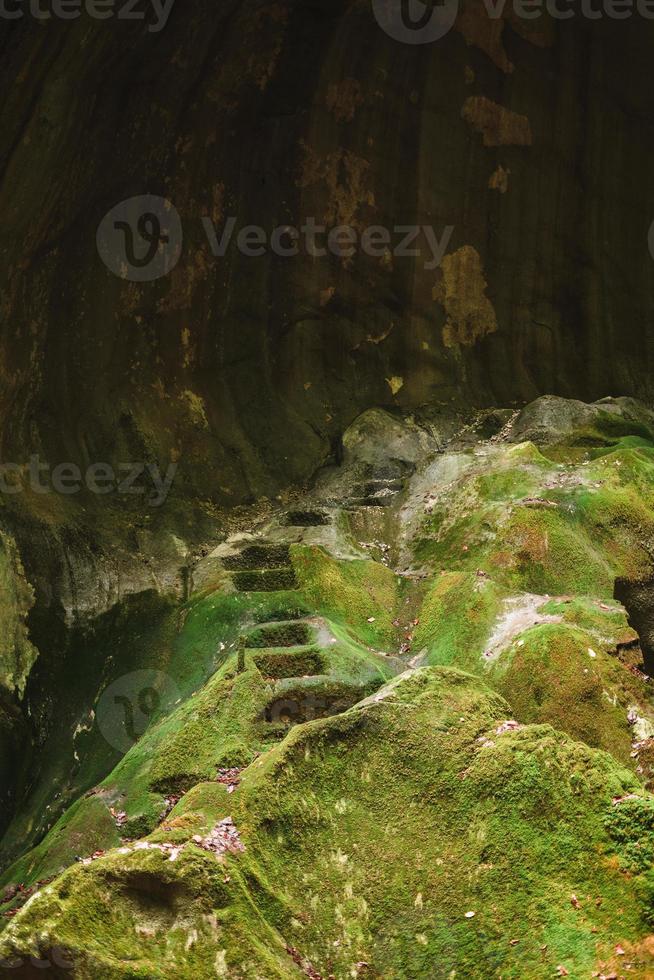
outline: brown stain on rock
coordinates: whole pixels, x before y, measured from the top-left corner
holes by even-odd
[[[481,257],[474,247],[467,245],[444,257],[441,265],[442,277],[440,283],[433,289],[433,298],[443,305],[448,319],[443,329],[443,342],[446,347],[471,346],[484,336],[496,332],[498,327],[495,311],[492,304],[486,295],[487,282],[484,277]]]
[[[463,119],[482,135],[485,146],[529,146],[533,143],[530,123],[526,116],[516,113],[493,101],[483,96],[470,96],[465,102],[461,112]]]
[[[490,18],[482,0],[469,0],[460,10],[455,25],[456,30],[462,35],[468,45],[476,47],[484,52],[500,70],[508,74],[514,71],[514,66],[508,57],[504,48],[502,37],[505,22],[503,17]]]
[[[336,288],[334,286],[330,286],[320,292],[320,307],[323,308],[328,305],[331,300],[336,292]]]
[[[553,45],[553,21],[544,14],[537,21],[526,21],[515,13],[512,3],[508,2],[498,17],[490,17],[483,0],[468,0],[461,7],[454,27],[464,38],[467,44],[484,52],[500,70],[507,74],[513,73],[514,67],[507,54],[503,42],[504,25],[509,24],[521,38],[538,47],[544,48]]]
[[[207,249],[199,248],[193,253],[188,255],[187,260],[174,268],[168,278],[170,285],[167,295],[160,300],[157,305],[157,313],[162,314],[168,314],[178,312],[187,312],[191,310],[196,292],[200,285],[210,277],[213,264],[213,258]]]
[[[261,92],[265,92],[276,70],[283,48],[289,14],[288,8],[283,3],[273,3],[253,11],[244,5],[234,24],[233,30],[238,36],[238,57],[232,61],[221,58],[216,59],[214,76],[209,80],[206,89],[206,98],[231,114],[236,111],[248,86],[254,85]]]
[[[301,145],[305,155],[297,182],[298,186],[303,189],[316,185],[325,184],[328,192],[328,200],[324,210],[323,221],[327,226],[349,225],[360,230],[363,226],[358,213],[363,206],[375,208],[375,199],[370,183],[370,165],[368,161],[345,149],[339,149],[322,157],[302,140]]]
[[[339,82],[330,84],[327,92],[326,101],[327,108],[335,117],[338,122],[351,122],[354,118],[357,109],[364,101],[359,81],[353,78],[346,78]]]
[[[488,185],[489,189],[496,190],[503,194],[507,192],[508,188],[509,178],[511,171],[502,167],[500,164],[491,176],[490,176]]]

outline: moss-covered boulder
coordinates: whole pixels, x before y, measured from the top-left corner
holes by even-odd
[[[647,933],[651,912],[645,879],[636,902],[631,875],[645,875],[645,861],[633,867],[632,849],[651,846],[651,818],[632,826],[619,819],[621,806],[636,806],[641,798],[635,778],[605,753],[593,751],[545,726],[507,726],[508,704],[473,677],[448,668],[426,668],[397,680],[345,714],[295,728],[284,741],[248,766],[235,793],[216,783],[202,783],[188,793],[157,832],[141,844],[126,845],[70,871],[31,900],[7,930],[1,948],[4,957],[47,956],[51,949],[65,950],[80,977],[298,976],[311,965],[317,975],[341,978],[360,975],[405,976],[551,977],[561,965],[573,976],[587,976],[621,944],[637,944]],[[634,802],[612,803],[628,795]]]
[[[15,860],[3,873],[5,930],[0,952],[21,976],[38,970],[89,977],[393,977],[584,977],[628,974],[644,980],[652,974],[654,814],[654,699],[650,677],[650,584],[654,579],[654,453],[645,410],[621,400],[592,406],[540,404],[523,413],[482,413],[442,447],[429,424],[378,415],[355,428],[353,458],[277,509],[263,504],[255,527],[234,532],[207,556],[209,571],[179,604],[150,594],[101,619],[70,647],[67,671],[75,766],[69,780],[41,786],[17,813],[7,836]],[[361,484],[363,467],[379,466],[380,433],[388,424],[399,472]],[[70,733],[46,749],[64,772]],[[133,668],[134,692],[116,675],[128,665]],[[22,827],[29,847],[16,844]],[[99,663],[104,682],[91,679]]]

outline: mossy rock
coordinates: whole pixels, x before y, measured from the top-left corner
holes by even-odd
[[[523,632],[493,666],[491,676],[493,684],[508,700],[518,721],[526,723],[549,723],[555,728],[590,746],[608,751],[625,764],[629,764],[633,735],[628,723],[627,710],[629,702],[620,704],[612,680],[616,671],[621,672],[621,666],[600,648],[598,652],[591,644],[600,645],[587,633],[564,624],[542,624]]]
[[[315,632],[308,623],[298,622],[284,622],[280,623],[271,623],[248,631],[244,637],[247,648],[251,649],[271,647],[291,647],[299,645],[308,645],[313,641]]]
[[[596,406],[546,438],[506,444],[506,432],[477,449],[469,432],[459,450],[421,460],[369,461],[359,455],[342,479],[374,493],[377,481],[402,477],[407,486],[397,507],[355,521],[338,512],[329,530],[310,533],[324,545],[290,544],[303,536],[276,517],[257,543],[230,557],[215,590],[183,601],[127,603],[87,636],[68,669],[97,641],[97,657],[113,671],[112,653],[159,668],[172,678],[178,695],[153,714],[141,736],[121,759],[99,750],[93,725],[75,735],[81,770],[49,818],[57,824],[10,868],[4,882],[31,885],[74,864],[5,924],[3,955],[66,951],[80,977],[228,976],[233,977],[358,976],[364,969],[373,976],[550,977],[562,967],[573,977],[615,972],[615,948],[623,947],[632,977],[652,974],[647,938],[654,920],[650,779],[654,709],[634,626],[648,636],[648,587],[654,579],[654,452],[642,416],[613,403]],[[246,849],[219,855],[202,848],[204,836],[229,817]],[[318,509],[319,494],[296,508],[303,519]],[[410,426],[410,444],[420,447],[424,433]],[[102,777],[79,789],[105,759]],[[20,815],[30,827],[33,804]]]
[[[242,550],[238,555],[223,557],[223,564],[225,568],[231,571],[283,568],[289,566],[289,547],[284,545],[250,545]]]
[[[233,581],[237,590],[241,592],[278,592],[293,589],[298,585],[293,567],[273,567],[258,570],[238,571],[233,574]]]
[[[245,772],[235,794],[216,784],[200,784],[183,799],[145,849],[117,849],[86,867],[73,867],[18,914],[5,933],[0,952],[6,958],[62,947],[74,959],[78,977],[190,977],[217,974],[233,978],[299,976],[293,953],[319,973],[345,979],[363,961],[379,976],[402,977],[439,975],[547,978],[563,965],[571,976],[589,976],[619,943],[639,946],[648,932],[645,876],[637,889],[619,868],[626,848],[651,834],[649,817],[631,832],[611,824],[613,799],[638,792],[636,780],[606,753],[594,751],[542,725],[499,733],[510,707],[479,680],[450,668],[426,668],[398,679],[349,712],[296,727],[279,746],[263,754]],[[246,850],[219,858],[198,848],[193,841],[229,815]],[[644,960],[634,963],[636,977],[650,968]],[[181,848],[172,861],[170,847]]]
[[[349,624],[359,638],[372,644],[386,644],[394,640],[396,632],[392,624],[399,605],[399,583],[392,571],[377,562],[361,560],[338,560],[319,547],[313,546],[294,545],[291,550],[292,559],[298,582],[298,586],[307,600],[312,603],[319,613],[337,622]]]
[[[252,659],[260,672],[265,678],[278,679],[324,674],[326,668],[326,662],[319,648],[308,647],[297,651],[283,650],[274,651],[270,650],[254,655]]]

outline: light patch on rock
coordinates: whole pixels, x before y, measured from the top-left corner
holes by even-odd
[[[189,411],[194,423],[208,430],[209,425],[205,410],[204,403],[201,397],[187,388],[182,394],[182,396],[188,405]]]
[[[190,368],[193,364],[195,357],[195,352],[191,345],[191,333],[188,327],[182,327],[181,336],[181,342],[183,353],[183,364],[184,368]]]
[[[339,122],[349,122],[353,120],[357,109],[364,101],[360,82],[353,78],[346,78],[338,82],[330,84],[327,92],[326,101],[327,108]]]
[[[508,74],[513,72],[514,66],[508,57],[503,44],[502,36],[505,22],[502,17],[490,18],[481,0],[470,0],[461,7],[455,25],[456,29],[464,38],[467,44],[475,47],[484,52],[503,73]]]
[[[221,977],[228,977],[228,968],[226,958],[226,950],[224,949],[217,952],[214,963],[214,968],[216,976]]]
[[[490,662],[496,660],[500,655],[513,641],[519,634],[533,626],[548,623],[558,624],[562,622],[562,617],[558,615],[546,615],[538,613],[538,609],[548,601],[547,596],[526,593],[505,600],[504,610],[490,637],[483,655],[483,659]]]
[[[484,145],[489,147],[504,146],[532,146],[533,140],[529,119],[525,116],[517,113],[483,96],[471,96],[466,99],[461,112],[463,119],[470,124],[475,131],[482,135]]]
[[[80,734],[91,731],[93,729],[95,720],[95,711],[90,708],[88,722],[80,721],[76,726],[73,733],[73,742],[78,738]]]
[[[499,165],[489,179],[488,185],[489,189],[496,190],[503,194],[505,194],[508,190],[509,178],[511,171]]]
[[[320,292],[320,298],[319,302],[321,307],[325,307],[331,300],[336,292],[336,288],[333,286],[329,286]]]
[[[486,335],[496,332],[498,328],[497,318],[492,303],[486,295],[487,282],[484,276],[481,257],[475,248],[467,244],[455,252],[445,256],[441,264],[442,276],[441,282],[435,287],[432,294],[434,299],[443,305],[448,319],[443,329],[443,342],[446,347],[471,346]]]
[[[629,720],[633,730],[636,741],[643,741],[654,737],[654,724],[649,720],[641,716],[638,712],[638,706],[630,706],[628,713]]]
[[[27,626],[27,616],[34,603],[34,592],[31,584],[27,581],[18,549],[13,539],[7,534],[0,532],[0,684],[11,692],[15,691],[22,696],[31,670],[38,657],[38,649],[30,642]]]
[[[321,217],[322,223],[332,227],[339,225],[350,225],[362,231],[364,225],[361,209],[375,207],[375,198],[372,186],[369,161],[345,149],[338,149],[326,155],[319,153],[302,139],[299,144],[304,153],[297,184],[300,189],[323,185],[327,189],[328,203]]]

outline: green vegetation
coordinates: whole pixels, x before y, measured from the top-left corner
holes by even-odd
[[[293,977],[299,974],[288,949],[295,949],[322,974],[345,977],[363,961],[382,976],[428,975],[433,963],[441,964],[439,975],[550,977],[561,964],[574,976],[587,976],[618,942],[637,941],[643,930],[643,908],[634,903],[631,883],[610,858],[616,847],[624,850],[618,828],[608,826],[612,798],[637,791],[637,781],[606,754],[595,752],[543,725],[497,734],[510,706],[472,677],[451,669],[427,668],[389,686],[382,697],[335,717],[296,727],[281,745],[257,759],[242,775],[242,783],[231,796],[222,785],[202,783],[189,792],[143,850],[119,849],[85,867],[74,867],[32,901],[7,933],[3,954],[34,947],[62,946],[74,958],[79,977],[202,975],[249,976]],[[220,857],[201,850],[194,841],[226,816],[232,818],[245,850]],[[170,845],[181,848],[172,861]]]
[[[654,703],[637,634],[614,594],[616,579],[646,585],[654,576],[654,451],[648,426],[601,410],[576,430],[562,424],[553,443],[488,443],[478,452],[464,446],[404,489],[398,507],[311,524],[311,545],[284,538],[285,516],[252,543],[227,554],[210,587],[179,604],[152,594],[123,603],[76,640],[66,670],[74,704],[97,707],[104,686],[126,670],[155,669],[169,678],[175,695],[157,704],[144,731],[123,756],[105,743],[96,719],[74,735],[80,769],[67,784],[55,825],[32,831],[35,842],[4,874],[3,883],[39,888],[27,903],[23,891],[11,897],[0,953],[5,958],[63,950],[84,978],[251,977],[417,977],[534,978],[627,975],[645,980],[654,974],[654,797]],[[79,666],[92,649],[104,667],[103,683],[92,688]],[[63,736],[49,751],[66,767]]]

